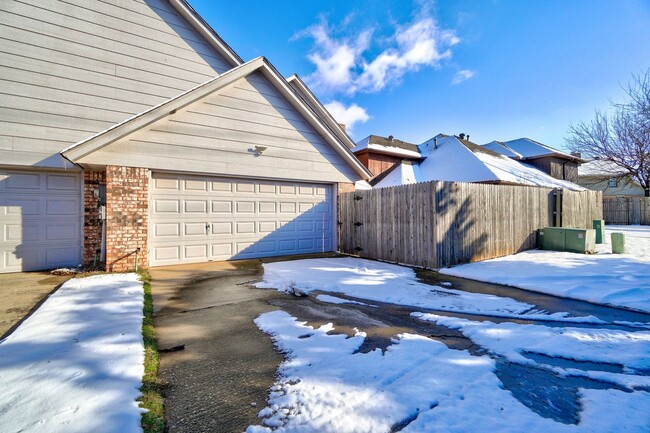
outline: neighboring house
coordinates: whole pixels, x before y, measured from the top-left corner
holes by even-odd
[[[371,135],[357,142],[352,151],[355,155],[375,177],[389,170],[402,161],[418,161],[422,158],[417,145],[409,143],[396,139],[392,136],[386,137],[375,135]]]
[[[597,160],[592,160],[580,166],[578,183],[586,188],[598,191],[602,191],[604,196],[644,196],[644,189],[623,169],[611,161]]]
[[[581,158],[577,155],[568,154],[528,138],[521,138],[504,142],[496,141],[483,145],[483,147],[516,160],[533,166],[543,171],[556,179],[565,180],[576,184],[578,180],[578,166],[586,161]]]
[[[580,186],[567,181],[556,179],[534,167],[520,162],[459,137],[440,134],[418,146],[419,152],[424,159],[420,162],[405,160],[371,181],[377,188],[437,180],[494,184],[519,185],[528,185],[553,188],[563,188],[573,190],[584,190]]]
[[[0,25],[3,48],[0,61],[0,273],[74,265],[105,256],[107,270],[130,270],[138,260],[139,266],[160,265],[328,251],[336,251],[336,193],[354,189],[354,183],[371,175],[350,151],[353,142],[297,77],[287,82],[264,57],[244,62],[184,0],[85,1],[83,7],[61,2],[33,3],[4,1]]]

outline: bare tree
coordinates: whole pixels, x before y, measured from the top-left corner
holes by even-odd
[[[582,122],[570,126],[567,142],[572,151],[579,152],[584,156],[611,162],[613,166],[619,168],[612,173],[612,178],[629,177],[639,183],[645,190],[645,196],[650,198],[650,68],[644,73],[633,75],[631,82],[624,89],[627,95],[626,101],[622,103],[612,103],[609,112],[596,111],[594,119],[588,122]]]

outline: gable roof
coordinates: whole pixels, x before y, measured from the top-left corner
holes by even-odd
[[[429,140],[419,147],[425,159],[417,165],[400,163],[377,183],[375,187],[383,187],[403,184],[410,179],[415,179],[407,183],[413,183],[437,180],[464,182],[474,182],[497,183],[527,185],[552,188],[563,188],[575,190],[585,189],[573,183],[556,179],[533,167],[492,151],[467,140],[462,140],[453,136],[442,136],[438,135],[436,140],[437,146],[433,145],[433,140]]]
[[[263,57],[259,57],[228,71],[170,99],[71,146],[60,152],[65,158],[73,162],[145,127],[234,82],[255,72],[261,72],[269,81],[304,117],[310,125],[316,129],[330,146],[364,179],[369,179],[372,175],[364,165],[353,155],[348,147],[326,126],[321,117],[317,116],[271,64]]]
[[[244,63],[243,59],[219,36],[216,32],[194,9],[186,0],[166,0],[211,46],[215,49],[234,67],[238,66]]]
[[[322,118],[322,119],[337,137],[350,148],[354,148],[355,144],[347,133],[322,104],[304,82],[297,74],[293,74],[286,80],[298,94],[316,114]]]

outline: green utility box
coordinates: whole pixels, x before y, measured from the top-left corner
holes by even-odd
[[[539,230],[538,235],[538,245],[544,250],[564,251],[565,245],[565,229],[560,227],[548,227]]]
[[[595,240],[596,244],[601,244],[604,242],[605,236],[605,221],[603,220],[593,220],[593,227],[596,231],[596,238]]]
[[[565,228],[565,247],[564,251],[579,253],[591,253],[595,251],[596,235],[596,230],[591,229]]]
[[[612,249],[612,253],[617,254],[624,254],[625,252],[625,237],[623,233],[612,233],[611,236]]]

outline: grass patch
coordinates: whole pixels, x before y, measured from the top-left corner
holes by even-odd
[[[159,357],[153,322],[153,301],[151,291],[151,278],[147,270],[143,270],[138,272],[143,283],[144,289],[144,303],[143,312],[144,316],[142,330],[145,351],[144,374],[142,380],[143,384],[141,390],[143,396],[139,399],[141,407],[149,410],[142,414],[141,424],[145,433],[163,433],[165,429],[164,407],[163,396],[163,385],[158,377]]]

